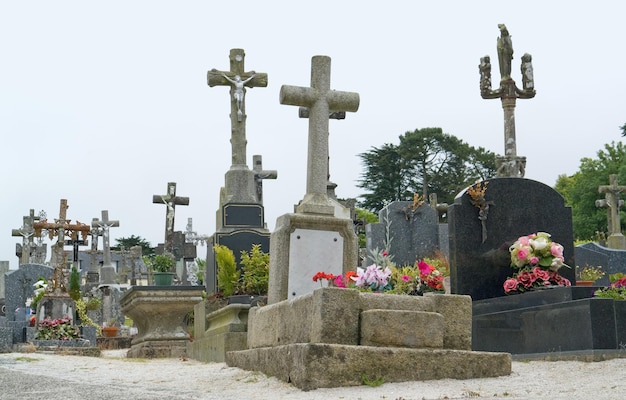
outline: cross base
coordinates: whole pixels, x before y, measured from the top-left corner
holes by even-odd
[[[525,174],[526,157],[514,156],[496,156],[496,177],[506,177],[523,178]]]
[[[622,233],[618,233],[616,234],[612,234],[608,237],[607,242],[607,247],[613,249],[626,250],[626,235],[625,237]]]
[[[296,207],[296,213],[307,214],[311,214],[334,215],[334,207],[326,194],[309,193],[305,195],[304,199]]]

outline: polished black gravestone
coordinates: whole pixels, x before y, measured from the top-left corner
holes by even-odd
[[[626,250],[613,249],[602,246],[596,243],[586,243],[575,247],[575,254],[577,265],[581,267],[590,266],[602,266],[602,270],[607,274],[594,283],[599,286],[609,286],[609,275],[618,273],[622,273],[626,274]]]
[[[375,250],[382,251],[385,247],[385,243],[387,235],[391,239],[390,248],[390,253],[396,265],[413,265],[417,260],[428,257],[433,257],[436,250],[442,250],[439,244],[440,234],[437,211],[428,204],[424,204],[414,208],[413,201],[393,201],[379,212],[379,223],[366,224],[366,247],[369,254]],[[374,261],[367,257],[364,264],[369,265]]]
[[[497,178],[479,183],[486,187],[484,198],[489,207],[480,214],[481,209],[473,204],[467,188],[460,193],[448,210],[451,283],[451,293],[470,295],[473,300],[478,300],[504,296],[503,283],[516,272],[511,268],[509,248],[519,237],[538,232],[546,232],[552,235],[551,239],[564,246],[565,263],[573,268],[560,268],[559,273],[571,281],[575,281],[572,216],[571,208],[565,206],[564,198],[552,188],[540,182],[521,178]],[[479,216],[484,217],[484,230]]]
[[[626,301],[597,298],[592,297],[597,287],[556,287],[513,295],[502,298],[487,299],[473,302],[472,343],[472,351],[483,351],[506,352],[515,354],[553,353],[592,350],[623,350],[626,343]]]

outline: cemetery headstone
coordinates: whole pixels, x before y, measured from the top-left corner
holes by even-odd
[[[626,251],[619,249],[614,249],[602,246],[594,242],[590,242],[575,247],[575,257],[577,265],[582,268],[586,266],[601,266],[605,275],[594,283],[595,286],[609,286],[609,275],[619,273],[626,274]]]
[[[393,201],[379,212],[379,222],[366,225],[366,247],[369,255],[386,249],[393,258],[393,262],[398,266],[407,265],[414,265],[417,260],[429,257],[433,257],[436,250],[441,250],[439,243],[439,229],[437,219],[437,211],[428,204],[408,201]],[[373,261],[368,257],[365,264],[370,265]]]
[[[600,206],[604,205],[608,207],[608,211],[611,215],[608,219],[609,236],[607,242],[609,248],[626,250],[626,237],[621,233],[620,204],[620,193],[626,190],[626,186],[622,186],[618,185],[617,174],[611,174],[609,178],[609,185],[603,185],[599,187],[598,192],[606,195],[605,203],[600,202]],[[595,205],[599,205],[597,201]]]
[[[511,76],[511,67],[513,56],[512,40],[507,28],[504,24],[498,24],[502,36],[498,37],[497,45],[499,66],[501,78],[499,88],[493,91],[491,83],[491,65],[489,56],[482,57],[479,67],[480,77],[480,91],[483,99],[501,99],[504,115],[505,151],[505,155],[496,157],[497,177],[524,177],[525,172],[526,158],[517,156],[516,147],[515,124],[515,116],[514,112],[517,99],[529,99],[535,96],[532,62],[532,56],[527,53],[523,55],[521,68],[523,77],[523,89],[519,89]]]
[[[451,292],[457,294],[468,294],[475,300],[504,296],[503,283],[509,277],[513,276],[509,248],[519,237],[538,232],[546,232],[552,235],[551,239],[564,247],[565,263],[572,268],[562,267],[558,273],[573,282],[575,281],[572,217],[571,208],[566,206],[563,197],[553,189],[544,184],[533,180],[513,178],[497,178],[476,183],[471,188],[482,189],[483,197],[482,202],[477,201],[468,194],[470,187],[462,191],[448,209],[451,282]]]
[[[329,118],[330,112],[341,111],[357,112],[359,105],[359,93],[330,90],[331,59],[326,56],[313,56],[311,66],[311,87],[302,87],[282,85],[279,98],[281,104],[309,108],[309,136],[308,143],[306,193],[293,214],[286,214],[278,218],[275,231],[271,234],[270,251],[270,269],[268,303],[274,303],[310,292],[315,288],[312,276],[319,270],[337,275],[357,266],[358,247],[352,219],[334,217],[335,209],[328,195],[328,138]]]
[[[231,249],[235,255],[237,264],[239,265],[241,251],[250,251],[253,244],[259,244],[264,252],[269,252],[269,232],[266,227],[263,203],[263,180],[277,178],[277,170],[264,170],[261,155],[253,155],[253,169],[248,169],[246,150],[246,125],[245,102],[246,88],[266,87],[268,82],[267,74],[253,71],[246,72],[244,66],[245,54],[243,49],[230,49],[230,71],[209,70],[207,76],[208,86],[230,86],[232,163],[225,175],[225,184],[220,194],[219,208],[216,212],[216,232],[208,238],[207,260],[205,275],[205,285],[208,293],[214,293],[217,289],[217,267],[213,246],[224,245]]]

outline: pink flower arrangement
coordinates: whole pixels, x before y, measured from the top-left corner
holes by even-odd
[[[563,246],[555,242],[550,239],[551,235],[544,232],[539,232],[529,235],[520,237],[509,249],[511,257],[511,267],[520,270],[514,276],[507,279],[503,285],[506,294],[521,293],[537,287],[556,286],[570,286],[571,282],[557,273],[562,266],[569,267],[564,263],[563,250]]]

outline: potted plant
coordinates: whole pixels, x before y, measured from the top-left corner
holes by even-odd
[[[600,266],[588,266],[581,268],[577,266],[577,274],[579,278],[576,282],[576,286],[593,286],[593,283],[604,276],[605,272],[601,270],[603,268]]]
[[[118,333],[119,328],[118,325],[118,321],[114,318],[110,318],[102,328],[102,332],[105,337],[110,337],[108,338],[116,337]]]
[[[153,270],[154,282],[156,286],[168,286],[172,285],[174,274],[172,270],[175,264],[175,260],[172,254],[168,253],[164,253],[156,256],[152,260],[148,260],[147,264],[151,264],[151,269]]]
[[[227,298],[229,303],[243,303],[255,305],[266,302],[266,297],[268,289],[269,273],[269,254],[262,251],[260,245],[254,244],[250,252],[241,251],[241,269],[236,268],[236,261],[232,250],[225,246],[221,245],[217,245],[214,247],[218,269],[218,288],[224,298]]]

